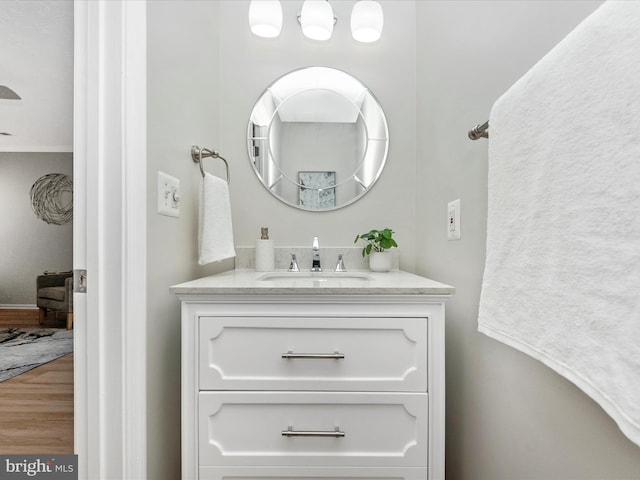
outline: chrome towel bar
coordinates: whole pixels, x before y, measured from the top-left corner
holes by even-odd
[[[477,140],[480,138],[489,138],[488,126],[489,128],[489,122],[487,121],[482,124],[479,124],[472,128],[468,133],[469,138],[472,140]]]

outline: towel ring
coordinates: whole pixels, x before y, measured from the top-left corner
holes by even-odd
[[[199,164],[200,169],[203,179],[205,176],[205,171],[203,165],[203,159],[208,157],[221,159],[224,162],[226,171],[226,180],[228,185],[230,182],[229,166],[227,160],[214,151],[194,145],[191,150],[191,155],[194,162]]]

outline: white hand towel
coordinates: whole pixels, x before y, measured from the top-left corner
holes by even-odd
[[[229,190],[227,182],[206,172],[201,186],[200,193],[199,222],[199,264],[202,265],[223,260],[229,258],[235,257]]]
[[[640,2],[607,2],[586,19],[497,101],[490,114],[487,255],[479,312],[479,331],[533,356],[566,377],[599,403],[633,442],[640,443]]]

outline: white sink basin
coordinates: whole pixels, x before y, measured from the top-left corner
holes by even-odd
[[[315,281],[333,281],[340,280],[365,282],[373,280],[371,276],[365,273],[347,272],[306,272],[275,272],[265,273],[256,279],[260,281],[283,281],[309,279]]]

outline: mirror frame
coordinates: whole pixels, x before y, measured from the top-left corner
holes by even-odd
[[[348,73],[331,67],[310,66],[291,71],[283,75],[270,84],[259,96],[252,109],[247,128],[247,149],[249,160],[258,179],[265,189],[275,197],[287,205],[307,211],[320,212],[336,210],[356,202],[370,190],[380,177],[388,158],[389,146],[389,128],[387,119],[380,103],[371,90],[361,81]],[[341,102],[348,102],[350,113],[342,109],[342,115],[356,115],[355,121],[341,120],[336,123],[352,123],[363,131],[362,140],[363,145],[362,154],[355,158],[353,171],[339,181],[335,182],[335,172],[326,171],[321,168],[298,170],[298,176],[304,173],[316,175],[310,179],[328,179],[329,183],[323,187],[310,187],[300,180],[292,179],[290,173],[285,172],[273,150],[273,128],[275,116],[283,116],[283,107],[289,107],[288,115],[292,115],[291,104],[305,94],[317,94],[328,91],[337,96]],[[357,98],[361,99],[359,104],[352,98],[347,97],[336,85],[327,84],[331,76],[343,78],[347,84],[357,87]],[[336,202],[336,189],[341,186],[346,186],[348,182],[354,185],[354,194],[340,203]],[[284,95],[282,86],[293,79],[306,76],[317,77],[314,85],[288,86],[284,87]],[[291,192],[288,197],[274,189],[280,184],[295,189],[298,193],[298,202],[293,202]],[[370,161],[375,171],[365,180],[360,179],[357,174],[362,170],[365,161]],[[317,123],[310,120],[310,116],[322,116],[323,112],[309,111],[300,115],[309,117],[295,124]],[[312,198],[317,198],[316,205],[310,206],[303,204],[302,194],[313,192]],[[371,130],[382,132],[381,135],[370,137]],[[367,101],[367,116],[363,113],[362,105]],[[276,96],[273,92],[278,89],[279,82],[281,96]],[[321,198],[325,199],[330,206],[322,205]],[[325,119],[321,123],[334,123]],[[327,116],[328,107],[323,114]]]

